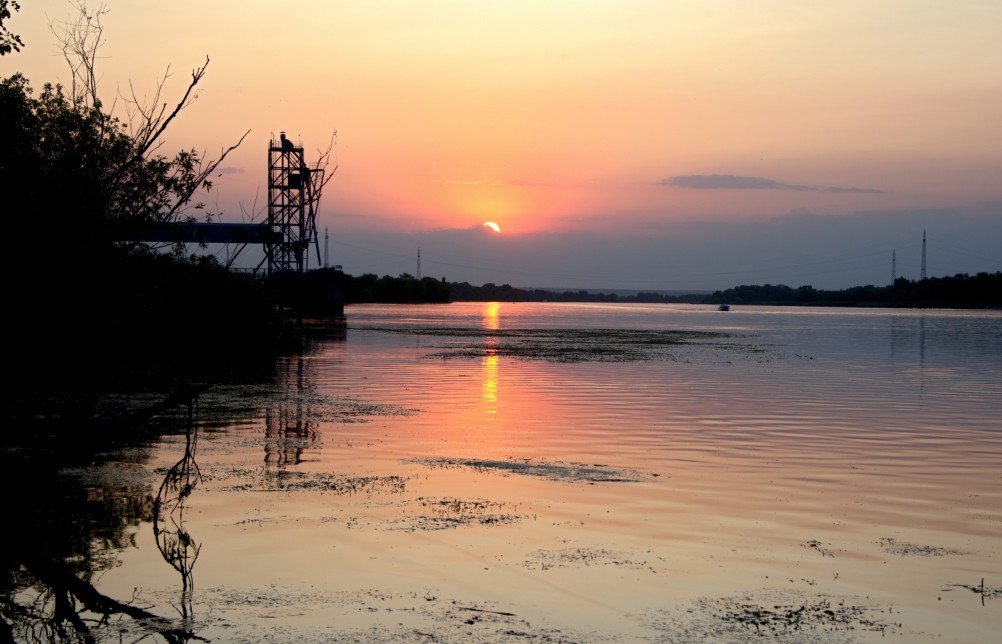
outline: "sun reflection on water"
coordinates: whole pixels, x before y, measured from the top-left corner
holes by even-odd
[[[486,415],[491,416],[497,414],[498,386],[498,358],[496,351],[498,344],[498,338],[494,335],[485,338],[485,354],[481,360],[482,382],[482,399],[488,403],[484,410]],[[500,304],[496,302],[485,303],[482,315],[482,324],[485,331],[498,331],[500,327]]]
[[[482,387],[482,396],[484,400],[492,403],[496,403],[498,398],[498,355],[489,355],[482,358],[482,374],[483,378]],[[486,413],[491,414],[496,413],[496,406],[491,406],[485,409]]]

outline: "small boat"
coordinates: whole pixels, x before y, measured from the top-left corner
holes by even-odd
[[[718,308],[719,311],[729,311],[730,309],[730,305],[726,303],[721,303]]]

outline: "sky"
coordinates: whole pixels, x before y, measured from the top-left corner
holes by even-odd
[[[147,101],[166,74],[164,97],[178,99],[194,69],[210,59],[197,99],[171,127],[162,152],[193,148],[212,158],[249,133],[224,162],[206,201],[224,222],[263,221],[267,211],[267,149],[282,130],[301,143],[310,162],[333,143],[311,265],[338,264],[349,274],[408,275],[533,288],[705,290],[766,283],[838,289],[920,276],[923,231],[929,277],[1002,270],[1002,5],[998,0],[736,0],[336,1],[180,0],[159,3],[107,0],[103,5],[104,42],[98,63],[101,95],[124,116],[130,91]],[[29,0],[7,23],[24,41],[23,51],[0,58],[0,76],[23,72],[34,86],[71,79],[54,30],[76,11],[66,0]],[[257,265],[260,249],[243,250],[236,264]]]

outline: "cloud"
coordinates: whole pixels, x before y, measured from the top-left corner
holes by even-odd
[[[825,187],[783,183],[770,179],[758,177],[747,177],[725,174],[712,174],[710,175],[689,175],[675,176],[662,181],[662,185],[704,190],[771,190],[843,192],[871,194],[882,193],[879,189],[829,186]]]
[[[244,170],[242,167],[226,166],[224,167],[216,168],[216,173],[220,175],[237,174],[243,174]]]

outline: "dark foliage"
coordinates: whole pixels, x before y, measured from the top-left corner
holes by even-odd
[[[927,307],[934,306],[953,308],[1002,306],[1002,273],[979,273],[973,276],[967,274],[916,281],[899,278],[894,285],[883,287],[868,285],[839,290],[818,290],[808,285],[795,288],[784,285],[744,285],[713,292],[670,295],[658,292],[640,292],[633,294],[606,293],[582,290],[576,291],[560,291],[541,289],[530,290],[489,283],[482,286],[473,286],[468,283],[450,283],[451,299],[455,301],[572,302],[670,303],[715,304],[724,303],[770,305],[893,306]]]
[[[20,6],[16,0],[0,0],[0,56],[8,54],[12,52],[19,52],[24,43],[18,35],[11,32],[5,23],[12,17],[12,12],[19,12]]]
[[[196,191],[210,188],[198,155],[185,151],[169,159],[151,152],[148,144],[138,145],[118,120],[102,111],[100,103],[68,98],[58,86],[46,85],[36,98],[24,76],[16,75],[0,81],[0,122],[4,122],[5,144],[0,147],[0,194],[4,195],[9,255],[14,261],[7,280],[8,328],[14,347],[8,364],[14,377],[15,395],[42,394],[86,400],[101,388],[140,383],[161,386],[175,379],[211,379],[273,358],[279,323],[265,285],[225,270],[212,259],[185,257],[182,246],[157,250],[139,244],[118,242],[129,228],[191,219],[186,209]]]
[[[286,277],[286,284],[301,284],[297,289],[284,289],[284,293],[299,293],[299,299],[288,303],[295,308],[299,308],[306,312],[320,313],[336,311],[338,304],[381,303],[445,303],[450,301],[450,285],[443,279],[438,280],[428,277],[418,279],[408,274],[403,274],[397,277],[370,275],[353,276],[334,269],[319,269],[306,273],[302,278]]]
[[[473,286],[466,282],[451,284],[452,298],[456,301],[502,301],[525,302],[593,302],[690,303],[703,301],[705,294],[693,294],[671,295],[658,292],[640,292],[635,294],[599,293],[585,290],[573,291],[564,291],[541,289],[523,289],[510,286],[490,283],[480,286]]]
[[[784,285],[744,285],[716,292],[704,299],[707,303],[758,304],[798,304],[850,306],[933,306],[950,308],[987,307],[1002,307],[1002,272],[991,273],[983,272],[973,276],[966,274],[915,281],[900,278],[892,285],[882,287],[872,286],[858,286],[841,290],[818,290],[808,285],[795,288]]]

